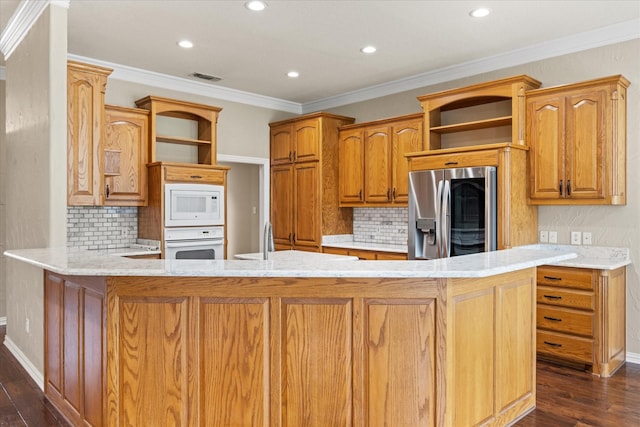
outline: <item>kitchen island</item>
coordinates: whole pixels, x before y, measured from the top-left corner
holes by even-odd
[[[9,250],[5,255],[45,269],[45,395],[74,425],[293,426],[436,426],[507,425],[535,408],[535,267],[574,258],[575,253],[530,249],[514,249],[434,261],[342,262],[139,260],[106,256],[64,248]]]

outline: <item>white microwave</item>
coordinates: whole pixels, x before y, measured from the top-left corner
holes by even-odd
[[[165,184],[164,194],[165,202],[165,218],[164,222],[166,227],[172,227],[224,225],[224,215],[225,211],[224,206],[224,186],[219,185],[201,184]]]

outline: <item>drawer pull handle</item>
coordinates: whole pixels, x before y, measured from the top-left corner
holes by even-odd
[[[560,277],[546,276],[542,276],[546,279],[548,280],[559,281],[563,279]]]
[[[544,341],[544,343],[550,346],[555,347],[562,347],[562,344],[555,343],[546,341]]]
[[[561,300],[562,298],[561,296],[549,295],[544,295],[544,299],[545,298],[552,300]]]
[[[544,316],[544,319],[551,321],[560,322],[563,320],[560,318],[550,317],[548,316]]]
[[[447,162],[446,161],[445,166],[449,166],[458,165],[458,162],[456,161],[449,161],[451,162]]]
[[[190,178],[193,179],[202,179],[202,176],[198,175],[191,175]]]

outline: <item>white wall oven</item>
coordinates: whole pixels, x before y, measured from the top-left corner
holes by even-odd
[[[219,226],[224,225],[224,199],[224,186],[219,185],[201,184],[165,184],[165,192],[164,196],[165,200],[165,227]]]
[[[224,259],[224,226],[211,226],[209,227],[189,227],[169,228],[165,229],[164,253],[165,259],[203,259],[220,260]]]

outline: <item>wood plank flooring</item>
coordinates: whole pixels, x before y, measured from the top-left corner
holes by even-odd
[[[613,377],[606,379],[597,378],[588,373],[543,362],[538,362],[537,373],[537,409],[514,425],[521,427],[584,427],[589,426],[612,427],[640,426],[640,365],[627,363]],[[62,417],[46,400],[40,390],[7,349],[0,344],[0,427],[18,427],[69,426]],[[0,343],[4,341],[6,327],[0,326]]]

